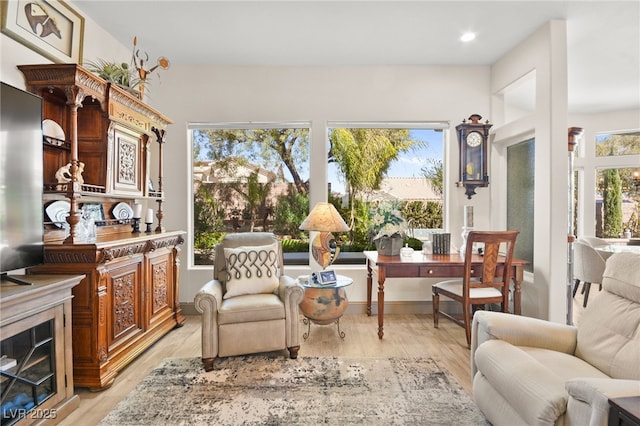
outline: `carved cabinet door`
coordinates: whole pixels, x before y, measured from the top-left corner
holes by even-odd
[[[149,283],[146,307],[149,320],[150,327],[153,327],[155,322],[160,322],[168,316],[172,316],[174,311],[175,297],[174,290],[176,287],[174,283],[174,256],[170,248],[161,248],[148,253],[147,258],[147,282]]]
[[[108,302],[107,313],[108,317],[106,322],[109,326],[107,334],[109,353],[124,341],[142,332],[146,329],[143,316],[143,261],[145,257],[141,254],[136,254],[107,266],[108,272],[107,298]]]

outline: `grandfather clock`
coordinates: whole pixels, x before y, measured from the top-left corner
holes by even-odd
[[[460,168],[460,180],[456,185],[466,189],[465,193],[469,199],[476,194],[475,189],[479,187],[487,187],[489,183],[488,172],[488,140],[489,130],[492,126],[488,121],[481,123],[482,116],[474,114],[469,117],[469,121],[465,120],[456,127],[459,142]]]

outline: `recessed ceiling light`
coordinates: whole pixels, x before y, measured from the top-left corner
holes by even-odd
[[[476,34],[472,32],[469,31],[462,34],[461,38],[460,36],[460,41],[465,42],[469,42],[475,39],[476,38]]]

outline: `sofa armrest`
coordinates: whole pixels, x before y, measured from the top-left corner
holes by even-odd
[[[280,299],[283,301],[285,308],[285,335],[287,348],[299,346],[299,305],[304,296],[304,288],[300,285],[298,281],[283,274],[280,278],[278,291]]]
[[[473,382],[474,399],[481,405],[483,400],[487,402],[488,394],[483,392],[482,382],[489,383],[494,392],[500,395],[512,410],[516,412],[526,425],[551,425],[558,424],[557,420],[565,413],[568,397],[565,387],[565,379],[551,370],[520,347],[511,344],[502,340],[494,339],[485,342],[479,346],[475,354],[475,358],[478,370]],[[499,408],[503,403],[497,402]]]
[[[218,351],[218,326],[217,319],[218,311],[222,302],[222,285],[220,281],[214,279],[206,283],[199,291],[196,295],[194,301],[195,307],[202,315],[202,359],[216,358]]]
[[[588,424],[591,426],[607,424],[609,408],[609,404],[608,400],[612,398],[634,396],[640,395],[640,380],[580,378],[567,380],[565,387],[569,395],[569,399],[567,409],[567,417],[572,422],[587,424],[585,419],[589,419]]]
[[[500,312],[482,311],[477,311],[473,317],[472,328],[472,339],[470,360],[471,364],[471,378],[475,376],[477,369],[474,358],[475,351],[484,341],[497,339],[505,341],[513,345],[543,348],[570,354],[575,352],[577,337],[577,328],[534,318],[515,315]]]

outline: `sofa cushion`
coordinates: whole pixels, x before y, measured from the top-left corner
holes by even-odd
[[[237,296],[223,301],[218,312],[218,324],[226,324],[263,321],[281,319],[285,319],[285,309],[284,304],[276,294],[255,294],[249,295]]]
[[[609,257],[603,279],[603,291],[588,305],[580,319],[578,326],[576,355],[613,378],[640,380],[640,319],[640,255],[631,253],[617,253]]]
[[[534,347],[524,347],[520,346],[519,348],[547,368],[557,377],[563,382],[576,378],[610,379],[607,375],[593,366],[581,359],[573,355],[542,348]]]
[[[223,297],[226,299],[236,296],[250,294],[273,293],[278,288],[280,275],[278,257],[278,242],[269,245],[257,246],[251,246],[232,248],[224,248],[224,253],[226,264],[226,291]]]

